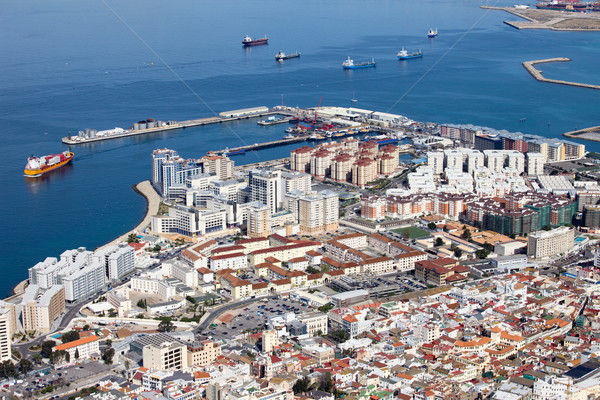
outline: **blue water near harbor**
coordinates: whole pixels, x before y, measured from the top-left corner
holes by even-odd
[[[517,31],[501,21],[519,19],[507,12],[480,10],[479,5],[511,6],[513,1],[431,0],[339,0],[323,1],[249,0],[227,1],[185,0],[166,2],[157,0],[97,1],[66,0],[58,2],[35,0],[24,2],[4,2],[0,20],[0,117],[1,195],[0,219],[3,235],[0,294],[6,293],[27,275],[27,268],[49,256],[58,256],[63,250],[83,246],[94,249],[135,226],[142,218],[147,204],[130,187],[150,177],[150,153],[154,148],[171,147],[185,157],[199,157],[210,150],[282,138],[284,126],[259,127],[252,121],[235,122],[74,147],[75,163],[38,180],[25,178],[22,171],[29,154],[43,155],[65,150],[59,138],[86,128],[107,129],[117,126],[126,128],[139,119],[181,120],[211,116],[221,111],[264,105],[285,105],[308,107],[322,105],[352,106],[406,115],[414,120],[473,124],[556,137],[563,132],[600,124],[598,91],[536,82],[522,67],[522,61],[555,57],[570,57],[572,62],[541,65],[546,77],[599,84],[600,32]],[[235,157],[237,164],[287,156],[291,147],[280,147]],[[343,72],[340,64],[348,55],[358,62],[376,58],[377,68]],[[244,49],[240,42],[246,34],[256,37],[268,34],[270,45]],[[423,50],[423,59],[398,62],[395,55],[403,46],[409,51]],[[278,63],[273,58],[278,50],[303,53],[300,58]],[[440,35],[434,39],[426,38],[428,28],[438,28]],[[586,142],[587,148],[600,151],[600,144]]]

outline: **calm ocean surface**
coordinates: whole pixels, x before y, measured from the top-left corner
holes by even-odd
[[[307,107],[316,106],[322,96],[323,105],[351,106],[403,114],[415,120],[474,124],[557,137],[565,131],[600,124],[599,91],[538,83],[520,66],[522,61],[554,57],[569,57],[574,61],[542,66],[546,77],[600,84],[597,62],[600,57],[600,33],[533,31],[519,31],[501,22],[518,18],[504,12],[480,10],[479,5],[512,5],[514,1],[426,0],[226,1],[184,0],[169,2],[156,0],[54,1],[33,0],[26,2],[4,2],[0,20],[0,88],[1,188],[0,225],[4,234],[0,263],[0,294],[7,294],[15,284],[27,277],[27,268],[49,256],[57,257],[63,250],[84,246],[92,250],[135,226],[143,217],[146,202],[130,186],[150,177],[150,151],[166,146],[178,150],[183,157],[200,157],[209,150],[276,139],[283,135],[283,126],[264,127],[245,121],[74,147],[75,163],[38,180],[25,179],[22,172],[28,156],[49,154],[65,150],[59,138],[86,128],[108,129],[117,126],[126,128],[139,119],[181,120],[209,116],[225,110],[282,103]],[[281,147],[235,157],[238,164],[286,156],[291,147]],[[343,72],[340,64],[348,55],[358,61],[376,58],[377,68]],[[268,34],[270,45],[244,49],[240,43],[245,34],[256,37]],[[398,63],[395,55],[403,45],[408,51],[423,50],[424,58]],[[276,51],[301,52],[303,57],[278,63],[273,60]],[[426,39],[427,29],[437,27],[441,35],[434,40]],[[600,144],[587,142],[588,149],[600,150]],[[356,104],[349,102],[353,95],[360,101]]]

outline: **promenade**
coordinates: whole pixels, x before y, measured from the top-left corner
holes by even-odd
[[[152,216],[158,214],[161,198],[152,185],[150,181],[146,180],[137,184],[133,187],[135,191],[145,197],[147,201],[147,206],[145,215],[142,221],[132,230],[122,235],[109,243],[99,248],[103,248],[107,246],[114,245],[121,241],[126,241],[129,234],[136,231],[141,232],[150,224]]]

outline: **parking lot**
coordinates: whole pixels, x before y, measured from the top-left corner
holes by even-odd
[[[65,388],[68,382],[71,386],[79,382],[98,375],[111,369],[111,367],[99,362],[89,362],[82,365],[69,366],[61,369],[55,370],[47,374],[35,374],[22,381],[24,382],[11,385],[5,385],[4,389],[13,393],[28,394],[34,394],[38,393],[43,389],[49,386],[52,386],[58,389]]]
[[[287,299],[277,299],[266,302],[259,300],[243,308],[230,311],[219,317],[209,328],[208,334],[214,339],[229,339],[233,338],[241,333],[255,333],[264,330],[266,324],[270,318],[287,313],[292,313],[301,314],[313,310],[313,308]]]

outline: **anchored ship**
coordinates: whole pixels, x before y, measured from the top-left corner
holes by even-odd
[[[39,158],[33,156],[28,158],[28,162],[23,172],[28,176],[33,177],[38,177],[46,173],[59,168],[69,163],[73,159],[74,155],[72,152],[68,151],[61,152],[63,153],[44,156]]]
[[[438,36],[438,32],[437,27],[435,30],[431,29],[428,31],[428,35],[426,35],[430,38],[433,38]]]
[[[373,58],[371,62],[357,63],[356,65],[353,60],[349,57],[342,63],[343,69],[354,69],[365,68],[374,67],[377,65],[376,64]]]
[[[297,52],[292,54],[285,54],[284,52],[280,51],[276,54],[275,59],[278,61],[286,60],[287,59],[296,58],[300,57],[301,53]]]
[[[252,46],[267,44],[268,44],[268,38],[265,34],[265,37],[258,39],[252,39],[251,37],[247,36],[242,40],[242,44],[247,47]]]
[[[398,60],[404,60],[418,58],[420,58],[424,55],[420,49],[419,52],[411,53],[409,54],[403,47],[402,50],[397,54],[398,58]]]

